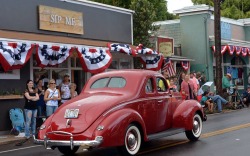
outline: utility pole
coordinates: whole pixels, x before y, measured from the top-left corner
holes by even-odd
[[[220,6],[221,0],[214,0],[214,27],[215,45],[215,50],[216,68],[216,90],[219,95],[222,95],[222,62],[221,45],[221,29],[220,12]]]

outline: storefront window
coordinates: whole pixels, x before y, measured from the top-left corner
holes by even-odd
[[[127,59],[120,59],[120,69],[130,69],[131,67],[131,62]]]

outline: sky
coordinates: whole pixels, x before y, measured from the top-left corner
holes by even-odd
[[[177,10],[182,8],[186,6],[192,6],[193,4],[191,0],[167,0],[167,3],[168,7],[167,5],[168,11],[168,12],[173,13],[173,10]]]

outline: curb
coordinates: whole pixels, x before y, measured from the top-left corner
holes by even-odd
[[[12,144],[23,141],[26,139],[24,138],[16,138],[13,136],[14,137],[6,136],[0,136],[1,139],[0,144],[1,145]]]

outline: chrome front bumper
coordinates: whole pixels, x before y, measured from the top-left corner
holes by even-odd
[[[53,132],[49,132],[45,135],[43,140],[41,139],[36,139],[34,135],[34,143],[36,144],[40,144],[44,145],[45,148],[48,149],[51,147],[62,146],[70,146],[72,150],[74,147],[75,146],[81,146],[86,149],[92,147],[92,148],[97,147],[102,143],[103,139],[103,137],[101,136],[97,136],[95,139],[95,140],[76,141],[73,140],[73,134],[71,133],[66,132],[62,131],[51,131]],[[59,134],[70,135],[70,139],[69,141],[61,140],[51,140],[46,136],[49,134]]]

